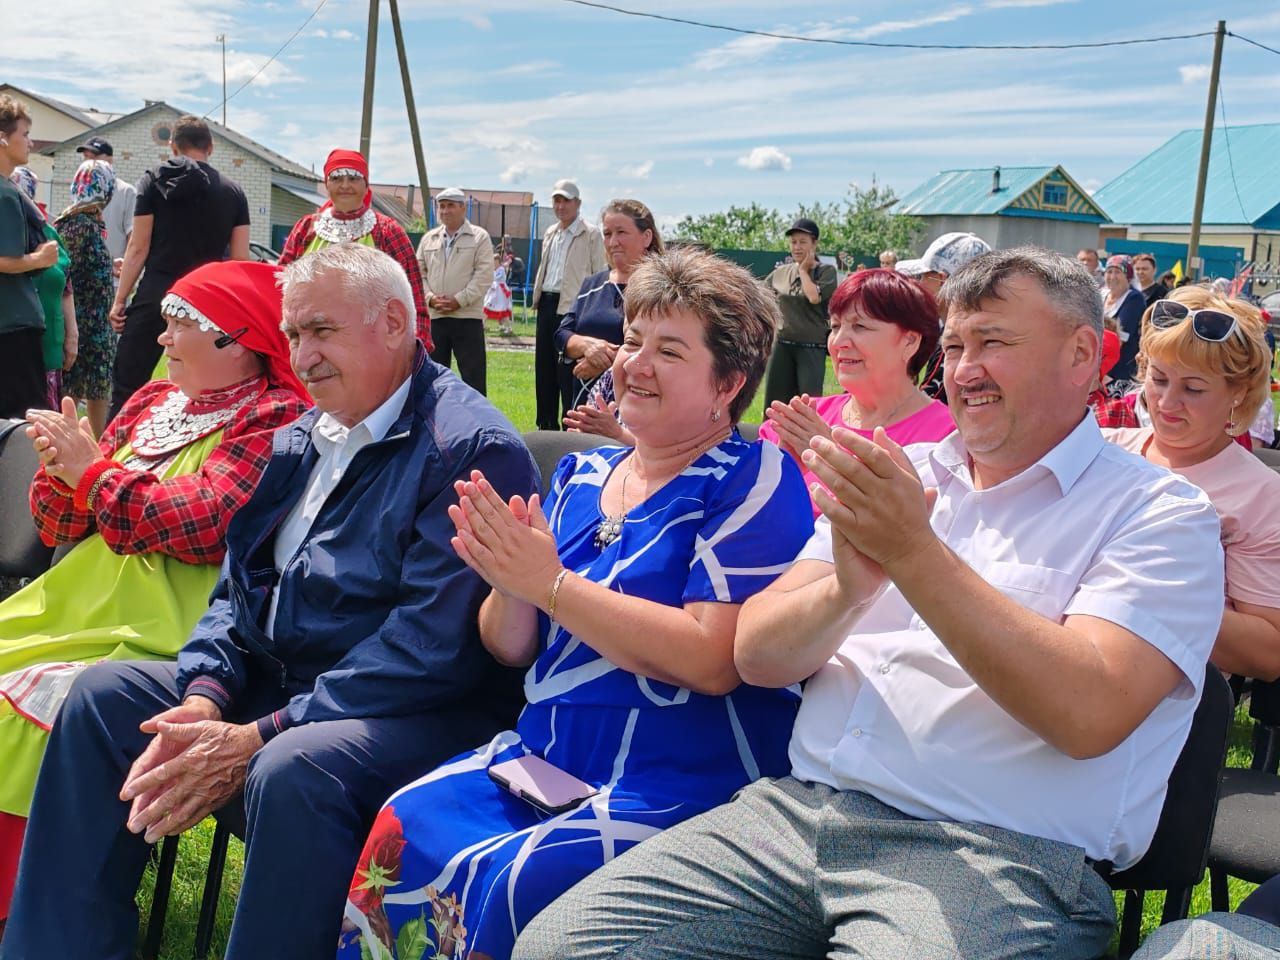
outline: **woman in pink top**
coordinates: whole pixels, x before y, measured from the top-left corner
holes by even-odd
[[[1203,287],[1180,288],[1148,308],[1143,319],[1139,365],[1144,401],[1152,420],[1152,427],[1103,431],[1108,439],[1180,474],[1204,490],[1220,515],[1225,562],[1226,592],[1224,616],[1211,659],[1225,672],[1269,680],[1280,678],[1280,476],[1233,440],[1248,428],[1253,414],[1269,394],[1271,358],[1263,336],[1264,327],[1257,309],[1241,301],[1221,299]]]
[[[870,439],[876,427],[884,427],[888,436],[900,445],[939,441],[956,428],[947,406],[928,397],[917,387],[916,378],[935,349],[940,335],[937,302],[921,285],[890,269],[861,270],[845,279],[831,299],[828,350],[843,393],[814,399],[805,394],[791,399],[789,403],[772,402],[759,432],[760,439],[776,443],[797,459],[815,435],[830,438],[832,426],[845,426]],[[819,480],[801,464],[808,486]]]

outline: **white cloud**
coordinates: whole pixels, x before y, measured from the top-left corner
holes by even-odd
[[[534,60],[511,65],[494,72],[498,75],[509,76],[517,76],[539,74],[550,72],[559,69],[561,65],[558,61],[550,60]]]
[[[937,13],[923,16],[909,20],[889,20],[870,25],[854,32],[853,39],[870,39],[889,34],[956,21],[972,14],[975,10],[971,6],[962,4]]]
[[[696,56],[693,62],[693,67],[698,70],[711,71],[733,66],[739,66],[760,60],[786,41],[778,38],[749,35],[736,38],[719,46],[703,51]]]
[[[504,171],[499,174],[499,178],[503,183],[510,184],[517,184],[526,180],[531,172],[529,165],[523,162],[516,162],[509,165]]]
[[[654,167],[654,161],[650,159],[639,164],[630,165],[626,165],[620,168],[618,172],[619,176],[632,179],[648,179]]]
[[[986,0],[983,6],[987,9],[1022,8],[1029,8],[1053,6],[1077,2],[1077,0]]]
[[[709,168],[713,166],[715,162],[713,157],[706,157],[703,161],[704,166]]]
[[[324,39],[329,37],[329,32],[322,28],[316,28],[308,33],[307,35],[313,38]]]
[[[755,35],[745,35],[699,53],[691,65],[696,69],[710,71],[742,66],[763,59],[784,44],[795,44],[794,40],[778,37]],[[835,21],[809,24],[801,28],[782,26],[775,27],[772,32],[813,39],[846,39],[855,35],[846,25],[859,21],[857,16],[850,16]]]
[[[784,153],[775,146],[755,146],[747,155],[740,157],[736,160],[737,165],[756,171],[769,170],[790,170],[792,163],[791,157]]]
[[[491,19],[487,16],[481,15],[463,15],[462,19],[469,23],[478,30],[491,30],[493,26]]]
[[[1208,80],[1211,70],[1211,66],[1204,64],[1193,64],[1181,66],[1177,69],[1183,84],[1200,84]]]
[[[334,39],[343,40],[353,40],[357,39],[357,34],[347,29],[339,29],[331,32],[330,36]]]

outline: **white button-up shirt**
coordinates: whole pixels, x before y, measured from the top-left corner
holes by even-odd
[[[404,407],[410,388],[411,378],[407,378],[386,401],[355,426],[348,428],[326,412],[316,420],[311,437],[319,457],[308,479],[306,489],[278,528],[274,547],[273,560],[276,572],[282,572],[305,541],[315,520],[328,497],[336,488],[357,453],[366,445],[384,439]],[[264,632],[272,636],[278,601],[278,592],[274,590]]]
[[[569,247],[573,239],[585,229],[585,224],[579,216],[567,227],[559,225],[551,237],[545,254],[547,258],[545,271],[541,290],[545,292],[560,292],[564,278],[564,269]]]
[[[1007,597],[1057,623],[1074,614],[1103,618],[1130,631],[1162,651],[1186,678],[1123,743],[1102,757],[1075,761],[1014,720],[975,683],[892,583],[864,614],[837,652],[807,683],[789,751],[797,779],[865,792],[917,818],[981,823],[1079,846],[1091,857],[1123,868],[1137,861],[1150,844],[1165,796],[1169,774],[1186,738],[1222,614],[1223,561],[1216,515],[1205,494],[1182,478],[1106,443],[1090,413],[1068,437],[1031,468],[991,488],[975,491],[966,450],[958,432],[937,444],[907,448],[925,485],[939,488],[931,523],[942,542]],[[830,524],[823,518],[800,558],[832,561]]]

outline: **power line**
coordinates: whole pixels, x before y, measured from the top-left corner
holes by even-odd
[[[1225,100],[1223,94],[1223,88],[1219,80],[1218,94],[1220,111],[1222,115],[1224,139],[1231,178],[1236,197],[1244,222],[1248,222],[1249,218],[1241,198],[1236,178],[1229,139],[1228,123],[1225,110]]]
[[[808,36],[751,29],[633,10],[591,0],[562,0],[564,2],[625,15],[739,34],[793,41],[855,47],[936,50],[980,50],[991,51],[1087,49],[1158,43],[1162,42],[1212,36],[1216,31],[1205,31],[1193,33],[1109,41],[1051,44],[938,44],[853,40]]]
[[[1228,31],[1226,35],[1236,38],[1274,54],[1280,55],[1280,50],[1266,45],[1259,42],[1235,33]]]
[[[316,17],[323,7],[327,4],[328,0],[322,0],[319,4],[294,32],[257,71],[221,102],[205,114],[203,118],[208,118],[213,111],[225,105],[261,75],[300,34],[305,27]]]

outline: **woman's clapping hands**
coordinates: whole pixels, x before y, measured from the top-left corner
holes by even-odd
[[[831,439],[831,428],[816,411],[808,394],[794,397],[788,402],[773,401],[764,414],[772,422],[778,434],[780,446],[798,460],[815,437]]]
[[[470,480],[454,483],[460,503],[449,507],[449,514],[457,529],[451,543],[461,559],[493,588],[506,596],[541,607],[546,606],[554,579],[562,568],[554,540],[536,494],[526,500],[518,495],[505,502],[481,472],[473,470]]]

